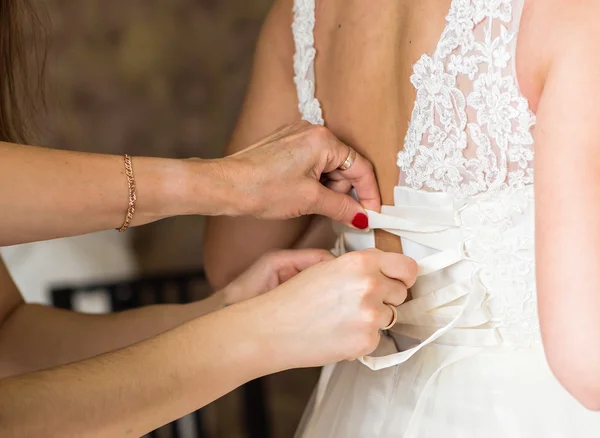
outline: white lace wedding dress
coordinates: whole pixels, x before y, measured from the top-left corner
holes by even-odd
[[[297,436],[307,438],[497,438],[561,438],[600,437],[600,414],[587,411],[564,390],[550,372],[542,350],[537,313],[534,260],[533,129],[536,120],[518,86],[514,62],[517,34],[524,0],[452,0],[447,23],[433,54],[422,56],[415,65],[411,81],[418,93],[402,152],[397,155],[402,178],[395,190],[395,205],[383,207],[382,214],[370,213],[370,225],[400,235],[405,253],[419,261],[419,279],[412,290],[413,300],[398,308],[398,323],[384,338],[374,355],[326,368]],[[315,96],[314,63],[315,0],[296,0],[294,10],[295,68],[300,110],[304,118],[313,123],[324,124],[319,102]],[[341,230],[337,247],[338,252],[374,247],[373,233]]]

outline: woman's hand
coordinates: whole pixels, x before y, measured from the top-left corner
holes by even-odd
[[[263,354],[278,362],[270,365],[278,370],[268,369],[269,373],[290,368],[319,366],[344,360],[351,360],[370,353],[378,346],[381,330],[393,320],[393,312],[385,303],[397,306],[403,303],[407,295],[407,289],[416,281],[417,265],[413,260],[400,254],[383,252],[375,249],[348,253],[337,259],[319,263],[296,275],[284,284],[261,296],[232,307],[227,310],[242,312],[248,317],[248,312],[254,312],[259,332],[264,333]]]
[[[214,174],[231,187],[227,215],[250,215],[265,219],[284,219],[313,214],[320,214],[358,228],[368,228],[365,209],[380,211],[380,194],[372,166],[364,157],[357,154],[353,164],[346,170],[339,169],[348,157],[351,149],[340,141],[326,127],[313,125],[307,122],[299,122],[284,127],[253,145],[231,156],[212,162]],[[354,187],[359,203],[347,194]]]
[[[136,226],[173,216],[197,214],[206,215],[250,215],[267,219],[283,219],[310,214],[320,214],[362,228],[368,226],[364,208],[376,210],[380,208],[379,192],[371,164],[358,154],[353,165],[346,171],[337,170],[348,158],[350,148],[342,143],[326,128],[304,122],[287,126],[237,154],[218,160],[183,160],[142,157],[133,157],[132,164],[136,190],[135,214],[130,225]],[[0,174],[13,184],[0,185],[0,210],[10,209],[11,214],[0,216],[0,247],[122,227],[128,210],[129,196],[123,157],[56,150],[4,143],[0,143]],[[361,203],[346,194],[353,186]]]
[[[302,271],[320,262],[331,260],[335,258],[329,251],[316,249],[308,249],[306,250],[288,250],[272,252],[263,256],[245,272],[221,291],[222,300],[225,305],[235,304],[265,293],[281,285]]]

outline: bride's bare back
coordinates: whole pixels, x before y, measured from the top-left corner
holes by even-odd
[[[402,147],[414,104],[416,93],[409,79],[414,65],[421,55],[433,51],[445,26],[445,17],[450,5],[450,0],[428,0],[412,1],[382,0],[374,8],[372,3],[359,0],[334,0],[317,3],[315,35],[315,47],[318,53],[315,64],[318,95],[328,127],[345,142],[355,148],[373,163],[378,179],[384,204],[393,204],[393,188],[398,182],[398,169],[395,156]],[[400,238],[384,232],[376,232],[377,247],[389,251],[401,251]]]

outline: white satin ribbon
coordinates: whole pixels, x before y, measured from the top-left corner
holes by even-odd
[[[379,370],[404,363],[425,346],[441,338],[449,342],[461,342],[457,337],[474,335],[482,343],[493,345],[496,340],[492,329],[484,329],[481,334],[474,328],[490,321],[490,316],[483,306],[486,296],[486,288],[473,276],[414,299],[398,308],[398,329],[391,328],[392,332],[412,333],[418,339],[424,339],[418,345],[407,350],[384,356],[365,356],[357,359],[372,370]],[[464,248],[466,238],[461,229],[460,208],[448,194],[419,192],[397,187],[395,192],[396,206],[384,206],[381,213],[368,211],[370,229],[382,229],[401,237],[438,251],[418,261],[418,276],[423,277],[441,271],[466,259]],[[342,237],[337,247],[340,253],[345,253]],[[451,333],[454,328],[461,328],[461,336]],[[463,328],[472,329],[463,333]]]

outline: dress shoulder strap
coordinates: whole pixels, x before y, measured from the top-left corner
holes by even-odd
[[[299,110],[303,120],[316,124],[323,125],[324,123],[321,107],[319,102],[315,95],[315,75],[314,64],[316,53],[314,38],[314,31],[316,18],[315,9],[315,0],[294,0],[294,6],[293,11],[294,15],[292,27],[294,41],[296,51],[294,57],[294,69],[295,75],[294,80],[297,89],[299,105]]]

